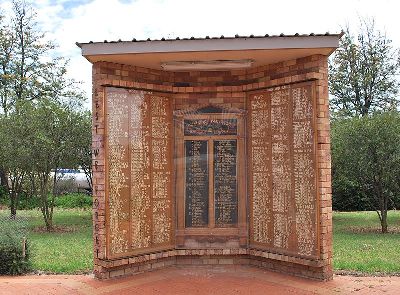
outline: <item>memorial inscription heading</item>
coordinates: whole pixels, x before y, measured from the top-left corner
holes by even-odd
[[[184,119],[184,136],[198,136],[227,135],[237,135],[237,119]]]
[[[249,164],[250,179],[250,238],[251,244],[283,253],[290,253],[308,256],[316,256],[318,252],[317,233],[318,226],[317,211],[316,173],[313,113],[313,83],[302,83],[268,89],[264,92],[252,95],[249,100],[249,148],[250,160]]]
[[[172,112],[169,98],[155,95],[140,91],[114,88],[108,87],[106,93],[106,108],[107,112],[106,121],[106,156],[108,168],[107,181],[108,195],[106,195],[108,207],[106,219],[109,223],[108,242],[108,252],[111,257],[120,256],[132,253],[143,253],[157,247],[168,247],[173,242],[172,207],[172,159],[171,142]]]

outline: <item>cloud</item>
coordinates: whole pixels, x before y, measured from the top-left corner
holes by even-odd
[[[135,1],[119,0],[86,0],[82,1],[74,0],[36,0],[35,5],[41,26],[48,34],[48,38],[56,41],[59,45],[59,54],[71,59],[69,70],[69,75],[84,82],[83,86],[89,97],[91,92],[91,66],[80,54],[79,48],[75,44],[76,40],[80,42],[111,40],[124,40],[168,37],[215,36],[225,35],[225,36],[258,34],[303,33],[311,33],[339,32],[341,27],[347,22],[353,27],[358,27],[360,16],[375,17],[378,27],[387,31],[388,37],[393,38],[395,46],[400,46],[399,34],[398,30],[397,1],[386,0],[378,2],[373,0],[357,1],[338,0],[334,2],[317,0],[299,1],[280,0],[282,1],[250,0],[245,1],[227,0],[204,0],[200,1],[180,0],[139,0]]]

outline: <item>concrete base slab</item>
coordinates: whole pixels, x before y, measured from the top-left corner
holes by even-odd
[[[325,294],[399,294],[400,286],[400,277],[367,277],[335,276],[333,281],[323,282],[300,278],[264,270],[249,266],[238,266],[229,265],[225,266],[175,266],[122,278],[100,281],[89,275],[52,275],[8,277],[0,277],[0,295],[13,294],[120,294],[138,294],[142,295],[153,294],[167,295],[172,294],[194,294],[198,295],[205,294],[222,294],[226,295],[255,294]]]

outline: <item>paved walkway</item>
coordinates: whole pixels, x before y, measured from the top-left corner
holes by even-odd
[[[142,295],[151,294],[167,295],[172,294],[197,294],[218,294],[228,295],[233,294],[237,295],[244,294],[325,294],[400,294],[400,277],[365,277],[335,276],[334,280],[329,282],[320,282],[294,277],[246,266],[202,267],[173,267],[123,278],[104,281],[99,281],[88,275],[57,275],[6,277],[0,277],[0,294],[89,294],[116,294],[120,295],[127,294],[138,294]]]

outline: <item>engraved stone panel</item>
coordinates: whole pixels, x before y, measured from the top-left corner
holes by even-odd
[[[274,233],[273,246],[279,248],[288,249],[289,245],[290,224],[289,204],[291,200],[291,190],[292,192],[291,176],[292,170],[290,158],[290,141],[289,136],[290,128],[289,105],[290,99],[289,95],[290,93],[288,89],[282,88],[271,92],[271,119],[272,153],[272,205],[274,224]]]
[[[130,96],[131,101],[130,126],[130,144],[131,166],[131,190],[130,194],[131,206],[131,248],[145,248],[150,246],[151,240],[151,224],[147,221],[151,215],[150,168],[150,150],[151,134],[149,126],[149,106],[145,99],[143,91]]]
[[[312,123],[313,118],[311,94],[311,87],[298,87],[292,89],[293,109],[293,134],[294,172],[294,194],[296,218],[295,219],[297,231],[298,248],[298,252],[303,255],[316,255],[317,237],[316,203],[315,170],[315,161],[313,156],[314,152],[314,141]]]
[[[107,88],[106,101],[107,114],[106,118],[107,142],[107,183],[109,195],[108,200],[108,207],[106,219],[110,224],[108,243],[108,252],[111,257],[120,256],[124,254],[141,252],[159,245],[169,245],[172,241],[172,229],[171,158],[171,136],[172,112],[168,98],[150,95],[142,91],[112,88]]]
[[[214,189],[215,211],[215,227],[231,227],[237,225],[238,209],[237,178],[236,164],[237,160],[237,140],[214,140]]]
[[[171,238],[171,214],[170,210],[171,206],[171,173],[170,169],[171,165],[170,131],[171,127],[170,119],[167,113],[169,106],[169,101],[166,97],[150,96],[151,110],[151,133],[152,139],[151,143],[152,169],[152,189],[153,243],[158,244],[168,243]]]
[[[209,190],[208,149],[208,142],[203,140],[185,140],[185,161],[186,159],[185,171],[185,227],[208,227]]]
[[[117,254],[126,253],[129,249],[129,170],[129,160],[128,147],[129,129],[128,120],[129,116],[128,99],[127,94],[118,92],[110,94],[107,98],[108,110],[108,142],[109,196],[108,203],[110,215],[109,224],[109,240],[111,252]]]
[[[271,171],[271,146],[270,135],[271,131],[270,116],[270,102],[265,95],[255,95],[250,102],[250,139],[251,143],[249,149],[252,173],[249,180],[252,188],[251,203],[251,210],[253,214],[253,219],[251,225],[252,238],[255,242],[267,244],[271,244],[272,238],[270,232],[274,226],[271,223],[272,202],[270,197],[271,193],[271,184],[272,180]]]
[[[250,116],[249,120],[250,188],[250,209],[251,213],[250,224],[250,240],[252,244],[283,253],[290,253],[307,256],[315,256],[318,252],[317,236],[318,232],[315,160],[312,83],[304,83],[268,89],[263,93],[250,96],[249,102]]]

